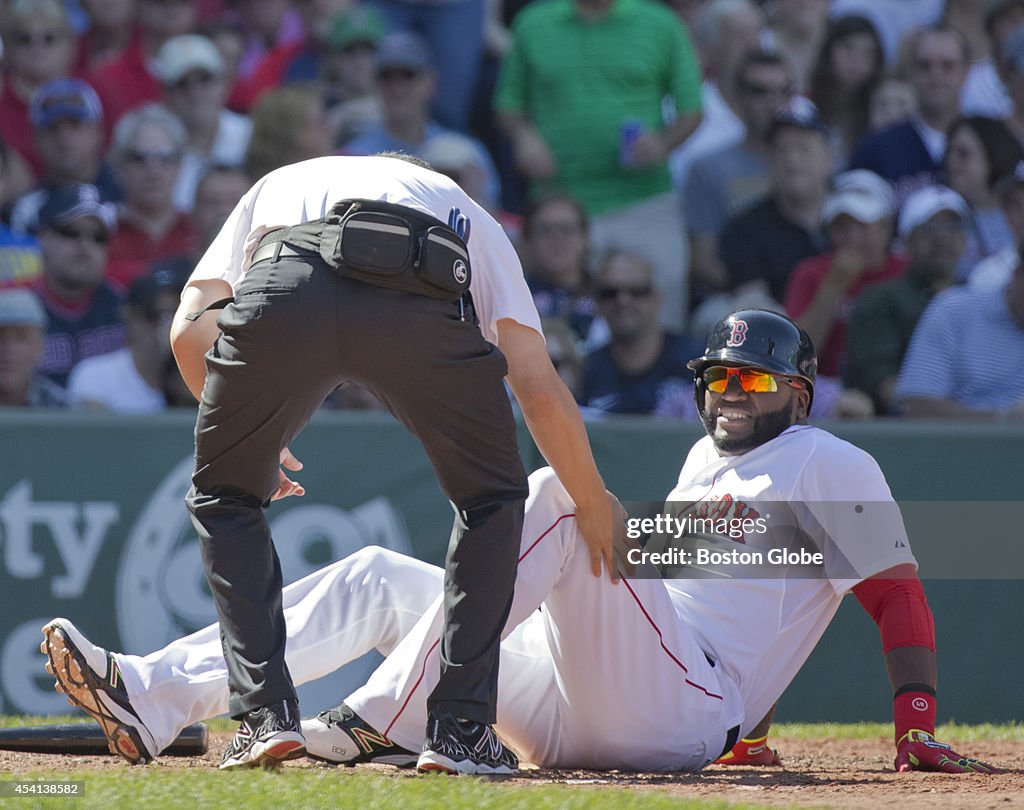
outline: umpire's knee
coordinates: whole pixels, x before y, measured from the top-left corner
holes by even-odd
[[[239,493],[225,494],[217,494],[202,492],[193,485],[185,497],[185,505],[202,540],[212,528],[239,521],[239,516],[262,511],[265,504],[256,496]]]

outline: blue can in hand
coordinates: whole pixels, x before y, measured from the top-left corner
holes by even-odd
[[[642,122],[636,119],[628,119],[620,125],[620,137],[619,160],[621,166],[630,166],[634,165],[633,147],[636,141],[644,131],[644,126]]]

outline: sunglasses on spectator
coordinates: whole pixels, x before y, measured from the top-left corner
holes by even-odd
[[[180,161],[181,157],[181,153],[175,150],[165,151],[150,151],[134,149],[125,150],[124,156],[127,161],[134,164],[139,165],[150,164],[148,165],[170,166]]]
[[[58,31],[46,31],[34,34],[29,32],[18,32],[13,35],[14,44],[23,47],[29,47],[33,45],[42,45],[51,46],[63,38],[62,33]]]
[[[569,236],[581,232],[583,229],[579,223],[561,222],[540,222],[530,226],[529,231],[531,236],[549,237],[552,236]]]
[[[953,235],[961,233],[965,230],[965,225],[962,219],[956,218],[954,219],[934,219],[917,226],[914,230],[918,231],[927,236]]]
[[[419,74],[414,70],[403,68],[388,68],[378,72],[378,78],[383,81],[390,81],[397,80],[410,81],[416,78]]]
[[[745,81],[740,83],[740,87],[746,95],[757,97],[767,97],[771,96],[784,97],[789,97],[792,93],[792,87],[789,85],[780,86],[776,85],[768,85]]]
[[[739,368],[720,366],[712,366],[704,370],[702,376],[707,390],[717,394],[723,394],[728,387],[730,378],[735,377],[739,383],[742,390],[747,393],[762,393],[778,391],[778,380],[780,379],[794,387],[802,388],[799,382],[789,377],[779,377],[769,372],[754,368]]]
[[[653,290],[651,285],[626,285],[628,286],[608,287],[602,287],[597,292],[598,299],[602,301],[611,301],[617,299],[620,295],[625,294],[633,298],[645,298],[651,295]]]
[[[110,239],[110,234],[104,230],[96,231],[78,229],[70,226],[57,226],[54,229],[57,234],[64,238],[72,240],[87,240],[99,245],[105,245],[109,243]]]
[[[170,85],[171,88],[177,91],[182,91],[194,87],[205,87],[214,83],[218,77],[212,73],[205,71],[198,71],[186,75]]]

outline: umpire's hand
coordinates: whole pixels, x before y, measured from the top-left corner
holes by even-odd
[[[279,469],[279,487],[270,498],[272,502],[292,495],[303,496],[305,491],[302,485],[288,478],[283,469]],[[300,471],[304,466],[286,446],[281,452],[280,457],[281,466],[291,471]]]
[[[614,553],[614,520],[622,521],[620,515],[613,516],[612,500],[618,505],[618,509],[624,511],[615,496],[608,493],[608,499],[589,508],[582,508],[577,505],[575,516],[577,525],[588,548],[592,573],[597,577],[602,576],[602,563],[606,569],[612,582],[617,584],[620,579]]]
[[[924,731],[912,730],[901,738],[898,744],[894,767],[899,773],[913,770],[936,771],[951,773],[982,773],[986,774],[999,773],[998,769],[977,759],[965,756],[953,751],[950,745],[938,741],[930,734]]]

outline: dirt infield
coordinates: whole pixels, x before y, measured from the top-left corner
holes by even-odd
[[[748,768],[713,766],[695,775],[636,774],[608,772],[526,769],[518,777],[501,780],[515,785],[552,784],[621,788],[632,791],[659,791],[673,796],[762,804],[766,806],[791,805],[837,808],[920,806],[926,800],[931,807],[977,810],[984,808],[1024,808],[1024,746],[1017,742],[977,741],[957,748],[1008,771],[994,776],[917,773],[897,774],[892,771],[892,743],[885,740],[816,740],[779,737],[772,740],[782,753],[783,768]],[[131,768],[117,757],[55,756],[0,751],[0,772],[6,777],[56,769],[66,772]],[[149,767],[175,769],[214,768],[230,734],[211,734],[211,751],[203,757],[186,758],[166,757]],[[414,773],[381,766],[359,766],[399,778],[415,778]],[[327,766],[303,760],[285,765],[289,768],[322,768]]]

